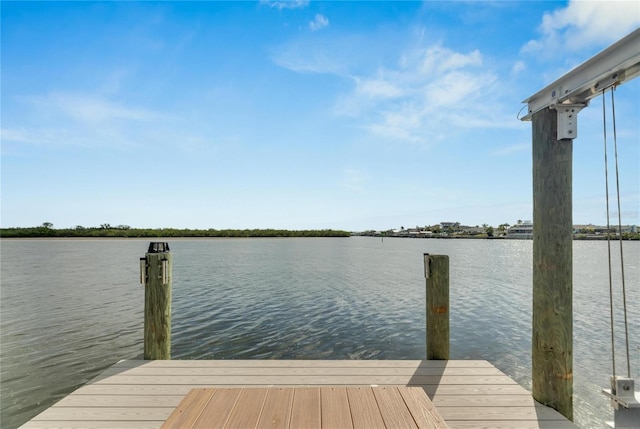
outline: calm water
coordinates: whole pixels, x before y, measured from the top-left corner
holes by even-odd
[[[423,359],[425,355],[425,298],[422,253],[450,255],[451,285],[451,358],[456,359],[487,359],[524,386],[530,388],[530,350],[532,242],[500,240],[421,240],[356,237],[344,239],[264,239],[170,240],[173,262],[173,359],[305,358],[310,359]],[[121,359],[140,358],[142,353],[144,290],[138,283],[139,258],[145,254],[149,240],[3,240],[1,244],[1,428],[15,428]],[[575,421],[584,428],[599,427],[612,416],[608,402],[599,392],[607,383],[611,370],[606,242],[574,242],[574,337]],[[624,250],[632,355],[632,377],[640,378],[640,242],[625,242]],[[613,277],[616,287],[620,286],[619,261]],[[618,368],[627,367],[622,354],[618,355]],[[612,252],[617,262],[620,248],[616,242]],[[620,315],[617,319],[617,334],[623,335]]]

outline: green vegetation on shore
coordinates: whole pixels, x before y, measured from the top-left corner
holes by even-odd
[[[132,228],[126,225],[112,226],[108,224],[104,224],[99,227],[88,227],[78,226],[74,228],[54,229],[51,223],[45,222],[41,226],[20,228],[0,228],[0,238],[37,238],[48,237],[71,238],[114,237],[129,238],[174,237],[210,237],[214,238],[227,237],[349,237],[351,232],[327,229],[321,230],[291,230],[269,229],[180,229],[170,228],[150,229]]]

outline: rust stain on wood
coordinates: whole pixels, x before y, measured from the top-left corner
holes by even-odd
[[[440,306],[437,307],[436,306],[434,310],[436,314],[446,314],[448,311],[448,307]]]

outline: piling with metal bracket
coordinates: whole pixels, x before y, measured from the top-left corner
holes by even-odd
[[[145,258],[141,258],[141,280],[145,287],[144,337],[144,360],[171,360],[171,312],[172,278],[171,256],[168,243],[160,242],[151,242]]]
[[[533,255],[532,330],[532,390],[534,399],[557,410],[567,418],[573,420],[573,400],[572,257],[573,229],[572,222],[572,158],[573,140],[564,138],[558,139],[558,116],[555,110],[547,108],[533,114],[532,138],[533,178]]]

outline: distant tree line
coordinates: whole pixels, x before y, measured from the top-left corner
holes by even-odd
[[[156,229],[132,228],[127,225],[112,226],[108,224],[103,224],[99,227],[88,227],[78,226],[71,228],[54,229],[52,223],[46,222],[40,226],[32,227],[0,228],[0,238],[34,238],[49,237],[72,238],[111,237],[134,238],[157,237],[350,237],[350,232],[330,229],[316,230],[293,230],[271,229],[187,229],[165,228]]]

